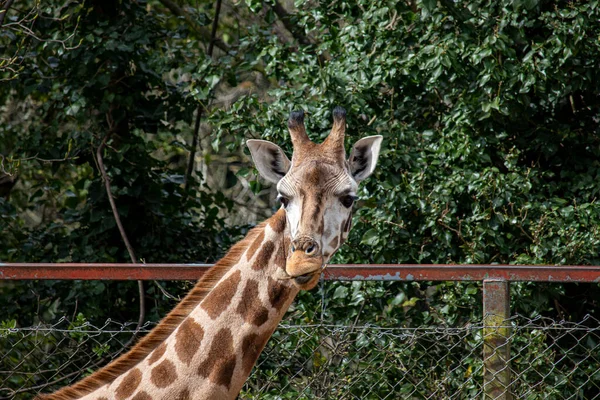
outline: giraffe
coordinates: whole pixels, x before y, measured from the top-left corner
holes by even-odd
[[[334,253],[347,238],[351,226],[352,210],[359,182],[371,175],[376,165],[382,140],[382,136],[369,136],[356,142],[347,161],[344,146],[346,111],[337,106],[333,112],[333,128],[323,143],[317,144],[310,140],[305,130],[303,111],[291,112],[288,127],[293,146],[293,153],[291,162],[279,146],[265,140],[248,140],[247,144],[256,167],[263,178],[277,185],[278,197],[281,207],[274,215],[253,229],[202,277],[191,291],[160,323],[128,352],[98,371],[74,384],[38,398],[52,400],[83,399],[90,400],[235,399],[264,347],[299,291],[312,289],[317,283],[324,267]]]

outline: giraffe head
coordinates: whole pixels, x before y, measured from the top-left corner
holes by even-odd
[[[344,144],[344,137],[346,124],[346,111],[340,107],[336,107],[333,112],[333,126],[330,134],[323,143],[317,144],[311,141],[307,135],[304,125],[304,111],[291,112],[288,125],[293,147],[291,162],[280,147],[268,141],[260,140],[250,140],[246,141],[254,162],[261,176],[271,182],[277,184],[278,198],[286,213],[289,239],[291,244],[286,262],[284,279],[291,279],[301,289],[312,289],[318,281],[321,271],[334,253],[348,237],[352,219],[352,208],[357,196],[358,183],[371,175],[376,165],[383,136],[372,136],[361,139],[354,144],[350,157],[346,159]]]

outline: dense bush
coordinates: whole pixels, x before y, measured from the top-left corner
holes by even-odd
[[[217,138],[236,132],[262,132],[265,138],[285,144],[284,116],[292,108],[301,107],[309,112],[308,127],[314,139],[325,136],[334,103],[349,109],[349,143],[364,135],[382,133],[386,140],[377,173],[365,183],[349,244],[338,254],[337,261],[383,263],[489,263],[598,264],[600,208],[596,201],[600,187],[595,183],[599,164],[599,80],[597,64],[600,48],[597,36],[599,11],[596,2],[557,4],[553,2],[424,2],[412,3],[324,3],[316,7],[300,7],[296,18],[316,44],[297,50],[274,39],[270,32],[256,30],[241,42],[244,49],[261,49],[254,62],[263,66],[274,86],[269,92],[272,102],[251,95],[234,104],[233,109],[214,112],[211,118]],[[579,314],[596,310],[595,288],[566,288],[571,296],[561,297],[565,288],[548,285],[514,285],[521,297],[514,309],[529,314],[548,311],[556,298],[569,313]],[[472,298],[478,289],[472,285],[439,285],[442,300],[433,306],[452,322],[459,319],[460,298]],[[409,300],[418,294],[412,285],[392,285],[393,291],[375,296],[383,301],[392,302],[399,290],[408,290],[408,305],[420,304],[427,321],[429,304]],[[331,286],[332,293],[352,293]],[[244,141],[238,136],[228,140]]]
[[[41,41],[14,26],[0,33],[7,54],[17,54],[19,62],[2,68],[0,150],[4,169],[20,178],[7,197],[0,199],[0,259],[12,261],[127,261],[127,254],[114,223],[93,155],[108,129],[114,131],[105,154],[119,210],[139,258],[154,262],[213,261],[240,232],[225,230],[222,217],[238,208],[220,189],[195,182],[186,192],[182,184],[196,106],[200,103],[211,130],[201,154],[207,172],[214,154],[240,152],[247,137],[262,137],[291,149],[284,123],[290,110],[304,108],[310,137],[318,141],[327,134],[334,104],[348,109],[348,146],[362,136],[379,133],[386,137],[377,173],[364,184],[349,243],[338,254],[335,261],[370,263],[455,263],[598,264],[600,247],[599,162],[600,12],[597,2],[503,1],[300,2],[283,14],[278,3],[249,0],[244,4],[224,4],[219,25],[219,40],[213,60],[205,56],[206,33],[214,13],[211,2],[179,3],[187,17],[177,17],[160,2],[71,3],[66,9],[53,2],[45,5],[33,27]],[[461,324],[481,317],[480,287],[474,283],[323,284],[321,285],[317,291],[302,294],[289,318],[306,321],[374,321],[384,325]],[[39,282],[0,286],[0,294],[10,306],[1,310],[0,319],[49,320],[72,310],[79,297],[79,310],[90,319],[116,315],[134,319],[135,287],[130,283]],[[598,313],[596,285],[513,284],[513,310],[531,316],[539,314],[577,320],[587,313]],[[227,176],[228,182],[250,178],[250,187],[257,193],[263,189],[246,162]],[[21,19],[23,10],[9,12],[5,24]],[[161,299],[152,284],[146,296]],[[152,319],[164,312],[164,305],[152,310]]]
[[[80,5],[73,3],[65,9],[58,3],[38,11],[39,19],[33,26],[42,40],[37,40],[18,27],[4,30],[2,40],[7,44],[7,54],[13,52],[20,57],[20,65],[2,70],[5,81],[0,88],[3,113],[0,135],[3,177],[10,176],[18,182],[4,199],[0,197],[0,259],[7,261],[36,262],[121,262],[130,261],[114,219],[97,165],[96,149],[110,132],[104,158],[119,213],[138,259],[149,262],[214,261],[229,245],[236,231],[226,234],[220,209],[229,210],[233,204],[220,193],[199,189],[199,176],[192,176],[188,190],[183,188],[185,147],[181,142],[181,132],[189,133],[196,102],[189,94],[189,86],[169,78],[168,74],[199,70],[207,61],[199,49],[189,50],[181,36],[186,29],[171,29],[167,14],[150,11],[138,3]],[[6,307],[2,307],[1,318],[19,318],[19,324],[27,325],[38,319],[49,322],[76,309],[88,318],[101,321],[111,315],[118,318],[135,319],[137,290],[135,283],[69,282],[28,282],[0,287]],[[149,285],[148,297],[160,299],[155,286]],[[151,305],[153,320],[166,311]],[[22,19],[22,12],[15,12],[9,21]],[[68,39],[71,32],[75,35],[65,42],[49,40],[55,37]]]

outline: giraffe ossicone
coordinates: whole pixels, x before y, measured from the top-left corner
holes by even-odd
[[[79,399],[93,400],[236,399],[261,352],[299,290],[311,290],[317,283],[325,265],[347,238],[351,227],[352,207],[357,196],[358,183],[372,174],[376,165],[382,140],[382,136],[372,136],[357,140],[348,159],[344,147],[346,111],[337,106],[333,111],[333,127],[325,141],[319,144],[312,142],[306,134],[303,111],[292,112],[287,123],[293,146],[291,161],[279,146],[265,140],[248,140],[247,144],[260,175],[265,179],[276,184],[281,208],[270,218],[255,228],[200,279],[192,291],[147,335],[128,352],[93,374],[70,386],[38,398],[56,400]]]

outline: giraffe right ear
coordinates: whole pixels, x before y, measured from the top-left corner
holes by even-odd
[[[272,183],[278,183],[281,178],[288,172],[291,164],[288,158],[280,147],[268,141],[251,139],[253,140],[247,140],[246,144],[250,150],[253,161],[261,176]]]

